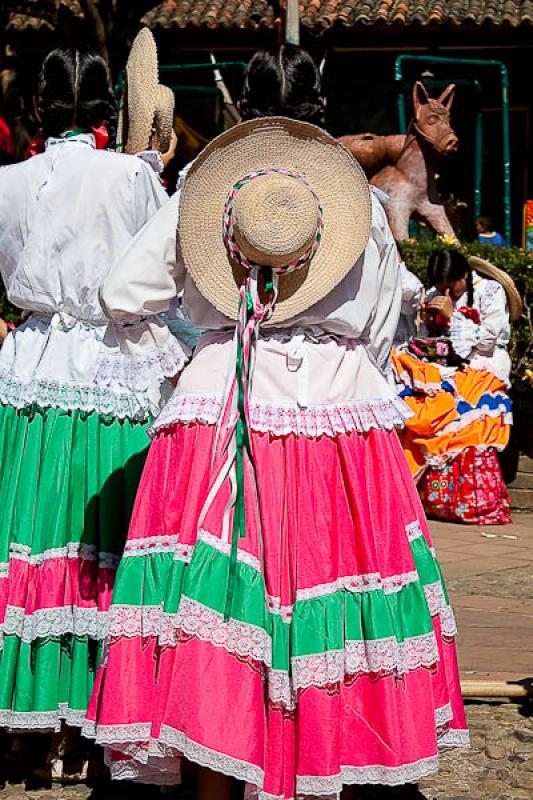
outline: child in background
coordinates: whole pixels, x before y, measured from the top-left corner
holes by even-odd
[[[494,230],[494,225],[492,219],[487,216],[483,216],[476,219],[476,230],[478,235],[477,237],[479,244],[487,244],[496,247],[507,247],[506,242],[503,236]]]

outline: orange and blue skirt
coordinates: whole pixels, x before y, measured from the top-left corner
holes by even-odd
[[[427,514],[435,518],[481,524],[504,524],[510,522],[510,501],[496,454],[508,444],[512,420],[511,403],[503,380],[487,370],[475,370],[471,368],[452,369],[421,361],[411,354],[394,351],[393,366],[400,394],[413,413],[401,435],[403,448],[413,476],[418,483],[421,497]]]

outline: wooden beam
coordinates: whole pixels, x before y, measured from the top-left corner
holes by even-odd
[[[533,696],[533,684],[527,681],[518,683],[513,683],[504,681],[490,680],[461,680],[462,697],[467,698],[505,698],[514,699],[525,698]]]

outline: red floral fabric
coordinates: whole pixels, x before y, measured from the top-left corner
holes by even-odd
[[[509,495],[503,479],[496,452],[492,447],[482,451],[470,446],[449,463],[441,467],[430,467],[423,477],[419,485],[421,499],[427,514],[436,519],[482,525],[492,525],[507,524],[511,522],[510,503]]]

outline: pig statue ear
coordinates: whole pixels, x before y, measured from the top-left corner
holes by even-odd
[[[429,95],[427,90],[425,86],[422,82],[418,81],[414,84],[413,91],[413,105],[416,116],[421,107],[429,102]]]
[[[452,105],[454,100],[456,87],[455,84],[450,84],[443,92],[437,100],[445,107],[447,111],[450,111]]]

